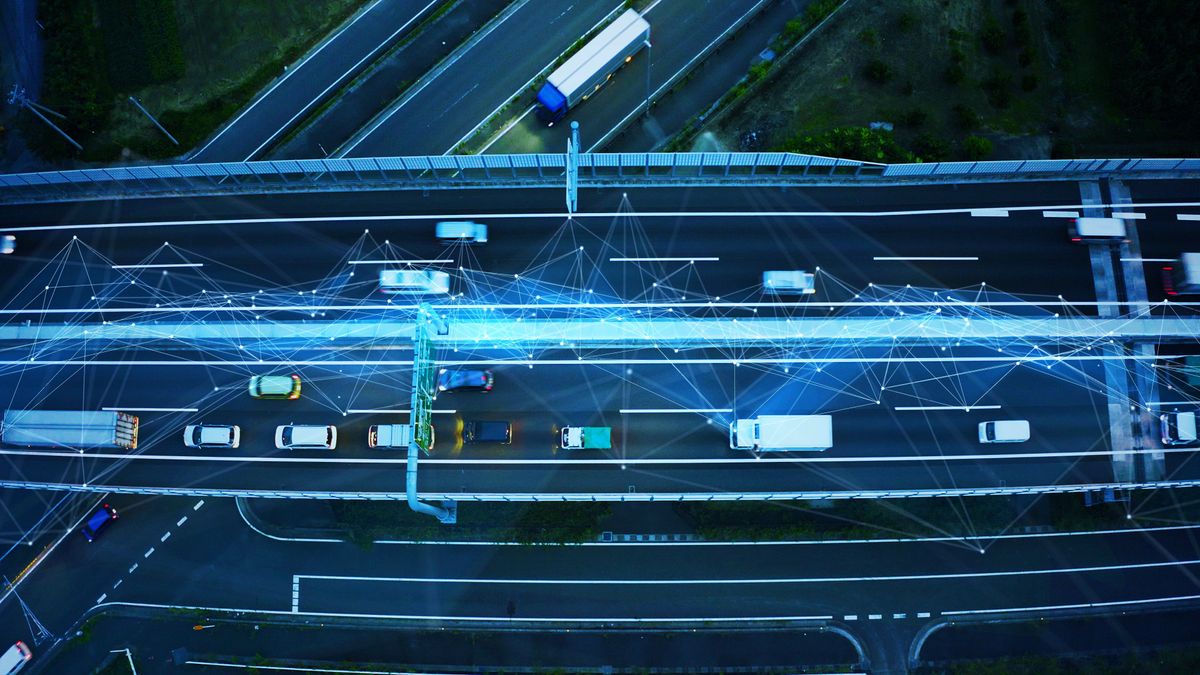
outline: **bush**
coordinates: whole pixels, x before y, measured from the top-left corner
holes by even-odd
[[[970,106],[964,103],[958,103],[952,109],[954,123],[959,128],[965,131],[971,131],[978,128],[981,124],[981,119],[977,112]]]
[[[928,111],[923,108],[917,107],[911,109],[903,114],[900,119],[903,125],[913,128],[918,128],[924,125],[929,116]]]
[[[993,143],[988,139],[983,137],[971,135],[967,137],[963,143],[963,148],[964,154],[968,159],[977,161],[985,159],[993,152]]]
[[[1003,30],[994,17],[989,17],[985,22],[980,34],[980,39],[985,49],[992,54],[998,54],[1002,49],[1004,45],[1005,39]]]
[[[1011,89],[1012,78],[1010,74],[1004,71],[996,69],[988,78],[983,81],[982,86],[990,104],[997,109],[1002,109],[1007,107],[1011,101]]]
[[[874,47],[878,45],[878,35],[874,28],[866,28],[859,32],[858,37],[859,42],[867,46]]]
[[[915,161],[913,155],[897,143],[892,133],[881,129],[871,129],[864,127],[838,127],[819,134],[797,134],[782,145],[779,150],[865,161],[894,163]]]
[[[867,79],[877,84],[884,84],[891,80],[893,73],[891,67],[881,59],[875,58],[868,61],[864,69],[864,73]]]
[[[917,19],[915,14],[910,10],[905,10],[898,15],[896,22],[897,29],[901,32],[907,32],[915,27]]]
[[[1018,58],[1019,64],[1023,67],[1028,67],[1033,64],[1035,57],[1035,51],[1030,47],[1025,47],[1021,49]]]
[[[179,37],[174,0],[106,0],[96,4],[100,11],[100,26],[108,54],[108,79],[112,86],[119,91],[131,91],[150,84],[162,83],[179,78],[184,74],[185,62]]]
[[[946,160],[950,157],[952,149],[950,143],[946,140],[929,132],[924,132],[915,139],[914,146],[914,151],[919,158],[923,161],[930,162],[938,162]]]
[[[1032,73],[1027,73],[1022,77],[1021,86],[1022,90],[1027,92],[1035,90],[1038,85],[1038,77]]]
[[[1012,23],[1015,28],[1019,28],[1028,25],[1028,14],[1023,8],[1017,8],[1012,14]]]
[[[746,79],[747,84],[755,82],[765,77],[773,65],[773,61],[760,61],[749,69]]]
[[[966,74],[964,67],[959,62],[953,62],[947,66],[944,75],[945,81],[951,85],[959,85],[965,80]]]

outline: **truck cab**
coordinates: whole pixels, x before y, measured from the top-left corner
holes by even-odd
[[[611,449],[611,427],[572,427],[568,426],[562,428],[560,432],[560,449]]]
[[[1161,414],[1159,418],[1161,427],[1161,439],[1163,444],[1169,446],[1175,446],[1192,444],[1198,440],[1197,434],[1196,417],[1195,412],[1182,412],[1174,411]]]

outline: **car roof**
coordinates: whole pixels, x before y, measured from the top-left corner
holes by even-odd
[[[205,444],[226,443],[230,442],[231,438],[231,427],[222,425],[203,425],[201,428],[200,442]]]
[[[292,425],[292,445],[326,445],[328,442],[328,426]]]
[[[101,526],[111,519],[111,515],[106,508],[100,506],[89,518],[87,522],[87,527],[93,531],[95,531]]]

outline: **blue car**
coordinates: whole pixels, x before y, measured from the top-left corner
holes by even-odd
[[[80,531],[89,542],[93,542],[102,530],[112,521],[118,518],[117,511],[108,504],[103,504],[87,519]]]
[[[438,371],[437,384],[437,393],[448,393],[458,390],[472,390],[486,392],[491,391],[494,383],[493,373],[489,370],[479,370],[449,369],[443,368]]]

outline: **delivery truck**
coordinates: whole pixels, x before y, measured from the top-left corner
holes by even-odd
[[[568,426],[561,429],[560,436],[560,448],[565,449],[611,449],[611,427],[572,427]]]
[[[631,60],[633,56],[648,43],[650,27],[647,21],[635,10],[629,8],[550,74],[537,96],[537,116],[549,126],[563,118],[568,112],[603,86],[620,67]]]
[[[16,410],[6,410],[4,415],[0,437],[4,444],[29,447],[63,447],[77,449],[104,448],[136,449],[138,438],[138,417],[129,414],[113,411]]]
[[[412,424],[385,424],[370,426],[368,432],[368,447],[373,448],[388,448],[407,449],[412,439]],[[431,427],[430,450],[433,446],[433,431]]]
[[[797,451],[823,451],[833,446],[832,419],[830,415],[761,415],[748,419],[738,419],[729,425],[730,448],[758,452]]]
[[[1193,294],[1200,294],[1200,253],[1194,252],[1180,253],[1179,259],[1169,266],[1163,268],[1164,289],[1168,295]]]

